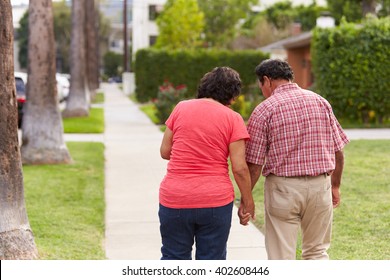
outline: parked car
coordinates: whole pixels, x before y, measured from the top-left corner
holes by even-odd
[[[26,101],[26,90],[27,78],[27,74],[22,72],[14,72],[17,101],[18,107],[18,127],[21,127],[23,116],[23,111],[24,105]]]
[[[69,76],[70,75],[64,74],[56,73],[57,86],[58,96],[58,100],[61,102],[65,101],[68,98],[70,85]]]
[[[109,83],[122,83],[122,78],[118,76],[112,76],[114,77],[109,77],[108,80]]]

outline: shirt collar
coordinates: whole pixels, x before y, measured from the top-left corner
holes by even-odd
[[[291,82],[284,84],[280,85],[272,92],[271,96],[278,94],[283,93],[289,92],[293,90],[299,89],[299,87],[296,83],[292,83]]]

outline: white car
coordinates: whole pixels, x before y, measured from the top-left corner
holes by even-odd
[[[68,98],[70,85],[69,79],[69,75],[65,74],[56,73],[57,86],[58,96],[58,100],[61,102],[65,101]]]
[[[70,80],[70,75],[68,74],[64,74],[56,73],[57,89],[58,95],[58,99],[61,103],[62,102],[66,100],[69,94],[70,83],[69,78]],[[18,79],[23,81],[25,86],[26,84],[27,86],[27,73],[21,72],[14,72],[15,79]]]

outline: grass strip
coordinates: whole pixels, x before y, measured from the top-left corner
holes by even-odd
[[[97,93],[93,101],[91,102],[94,104],[103,104],[105,100],[105,97],[103,92],[97,92]]]
[[[159,124],[159,119],[156,115],[157,111],[156,106],[152,103],[148,103],[146,104],[142,104],[140,107],[140,108],[150,119],[154,124]]]
[[[90,108],[90,114],[88,117],[68,118],[64,118],[63,121],[64,129],[64,133],[104,133],[104,112],[103,108]]]
[[[104,195],[104,145],[100,143],[85,143],[71,142],[66,144],[75,163],[67,165],[53,165],[23,166],[26,205],[30,222],[41,259],[56,260],[82,260],[105,259],[103,244],[104,234],[104,212],[105,208]]]

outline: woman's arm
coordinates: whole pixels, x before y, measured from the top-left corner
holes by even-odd
[[[173,140],[173,132],[167,127],[164,133],[163,139],[160,148],[160,154],[163,159],[169,160],[170,158],[172,148]]]
[[[255,218],[255,208],[252,194],[251,185],[251,180],[249,170],[245,158],[245,140],[239,140],[234,142],[229,145],[230,158],[232,166],[232,170],[233,174],[241,193],[241,204],[239,209],[239,213],[240,219],[241,224],[247,224],[250,218]],[[244,219],[241,219],[242,215]]]

